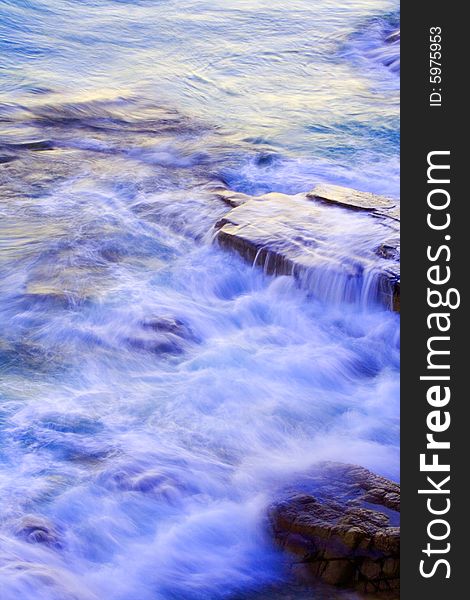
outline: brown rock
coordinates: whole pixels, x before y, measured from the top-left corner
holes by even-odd
[[[304,571],[331,584],[354,587],[366,592],[382,592],[393,593],[399,588],[399,559],[400,553],[399,506],[400,489],[398,484],[376,475],[361,467],[332,463],[322,463],[298,485],[304,490],[300,493],[288,492],[284,500],[272,506],[269,512],[270,521],[275,540],[287,552],[297,557],[294,562],[296,574],[303,571],[298,569],[300,563]]]
[[[381,197],[336,186],[320,186],[310,193],[293,195],[270,193],[256,198],[226,190],[217,191],[218,196],[233,207],[215,226],[217,232],[215,238],[221,246],[234,250],[250,263],[262,267],[267,274],[293,276],[302,286],[329,301],[361,302],[372,298],[396,310],[399,306],[400,283],[397,202]],[[341,238],[343,246],[332,249],[329,239],[332,224],[330,211],[324,207],[325,203],[369,213],[379,223],[370,227],[375,241],[361,238],[357,230],[348,231],[347,226]]]
[[[231,207],[235,207],[239,206],[252,199],[252,197],[246,194],[235,192],[231,190],[223,188],[214,190],[215,195],[226,203]]]
[[[342,186],[322,184],[316,187],[312,191],[307,194],[308,198],[315,199],[327,203],[335,204],[340,206],[354,210],[359,210],[381,214],[385,216],[390,216],[387,212],[397,208],[397,202],[385,197],[380,196],[367,192],[363,192]],[[393,218],[397,218],[396,213],[392,213]]]

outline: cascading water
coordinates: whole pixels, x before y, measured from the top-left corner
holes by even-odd
[[[345,6],[329,0],[282,2],[236,0],[230,3],[159,0],[13,1],[0,1],[4,65],[0,160],[0,329],[0,600],[145,600],[245,598],[284,578],[281,560],[265,528],[265,510],[281,488],[320,459],[356,462],[388,476],[398,477],[398,422],[399,316],[363,296],[362,306],[343,301],[344,283],[332,281],[326,266],[313,288],[299,286],[290,276],[273,277],[213,243],[214,225],[228,209],[212,192],[220,184],[251,194],[307,191],[320,181],[341,184],[396,197],[398,188],[398,83],[396,73],[377,59],[350,60],[349,49],[377,45],[377,21],[385,34],[396,25],[395,2],[358,0]],[[318,232],[325,257],[341,263],[378,234],[378,224],[368,216],[324,206]],[[317,598],[343,597],[337,592],[317,590]]]

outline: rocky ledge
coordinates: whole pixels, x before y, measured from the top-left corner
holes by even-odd
[[[285,498],[271,507],[269,511],[269,522],[276,541],[288,554],[290,567],[294,575],[302,581],[311,581],[319,578],[329,584],[356,588],[362,592],[382,595],[394,599],[399,597],[400,536],[399,521],[400,499],[400,486],[361,467],[334,463],[322,463],[298,484],[297,491],[287,491]]]
[[[221,188],[215,194],[232,208],[216,225],[216,239],[221,246],[233,249],[251,263],[263,267],[268,274],[293,276],[305,286],[326,296],[328,300],[353,301],[368,301],[372,297],[398,312],[400,299],[399,240],[400,211],[398,201],[368,193],[333,185],[319,185],[310,193],[293,195],[271,193],[255,197]],[[333,217],[330,206],[335,206],[337,211],[353,211],[366,216],[350,217],[350,222],[343,224],[343,229],[335,232],[335,221],[342,217],[337,213]],[[333,235],[337,235],[337,250],[333,251],[330,242]]]

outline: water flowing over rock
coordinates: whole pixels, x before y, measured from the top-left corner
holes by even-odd
[[[17,536],[24,539],[29,543],[36,544],[43,544],[50,547],[61,548],[62,544],[59,533],[54,525],[45,518],[34,515],[26,515],[15,524],[14,531]]]
[[[141,350],[163,355],[172,354],[180,354],[184,352],[190,342],[196,341],[190,329],[183,324],[180,320],[169,317],[160,317],[146,320],[141,323],[140,331],[136,332],[131,337],[127,337],[125,341],[130,347],[137,350]]]
[[[385,593],[391,598],[398,598],[400,536],[399,521],[400,499],[400,486],[361,467],[334,463],[322,463],[300,483],[297,491],[289,491],[285,499],[270,508],[269,517],[275,540],[282,548],[295,557],[291,562],[291,568],[301,579],[320,578],[329,584],[355,587],[364,592]]]
[[[383,52],[380,56],[382,63],[387,67],[394,73],[399,73],[400,69],[400,30],[398,29],[389,34],[385,39],[386,47]]]
[[[285,576],[282,553],[266,532],[266,506],[315,456],[358,463],[368,452],[382,471],[396,474],[399,456],[399,317],[376,302],[389,283],[383,272],[399,262],[392,242],[396,234],[383,216],[307,197],[315,182],[331,182],[395,197],[399,188],[399,79],[394,72],[400,46],[384,40],[398,25],[398,15],[390,4],[317,2],[242,2],[193,2],[141,1],[72,2],[2,2],[0,25],[3,36],[0,162],[0,456],[0,600],[358,600],[358,592],[317,581],[314,588]],[[255,229],[266,223],[266,254],[263,246],[256,262],[270,272],[283,260],[292,259],[296,276],[272,277],[213,242],[215,224],[231,210],[259,212]],[[275,190],[291,196],[269,195],[261,203],[252,197]]]
[[[2,588],[2,598],[22,598],[18,590],[32,590],[31,597],[40,598],[47,598],[51,600],[98,600],[98,596],[83,589],[78,578],[65,570],[58,567],[28,560],[21,560],[11,553],[6,555],[0,554],[0,578],[4,584]],[[43,595],[46,589],[47,596]]]
[[[328,300],[366,303],[378,301],[395,310],[399,310],[400,281],[399,262],[399,202],[387,198],[334,185],[322,185],[307,194],[290,195],[271,193],[256,197],[225,190],[218,192],[217,196],[233,208],[216,225],[216,238],[221,246],[233,249],[250,262],[263,267],[268,274],[281,275],[292,275],[315,294]],[[337,209],[345,209],[365,214],[356,216],[348,215],[350,222],[345,225],[344,214]],[[326,241],[338,235],[337,253],[327,247]],[[337,232],[335,220],[341,223],[342,230]],[[338,207],[332,214],[333,206]],[[370,216],[377,222],[371,222]]]

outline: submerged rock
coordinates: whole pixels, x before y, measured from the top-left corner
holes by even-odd
[[[165,332],[188,338],[192,338],[192,333],[186,325],[179,319],[171,317],[156,317],[142,322],[142,326],[147,329],[157,332]]]
[[[5,540],[0,537],[0,579],[2,583],[1,594],[2,599],[18,598],[18,600],[28,597],[56,600],[98,600],[98,596],[86,589],[83,579],[72,575],[70,571],[53,565],[30,561],[26,558],[22,558],[14,552],[6,548]],[[30,596],[29,591],[32,591]]]
[[[109,487],[128,492],[134,492],[152,496],[155,498],[169,502],[173,502],[179,499],[183,487],[175,478],[168,475],[155,469],[143,470],[141,472],[123,469],[112,474],[108,474],[102,478],[103,482]]]
[[[296,558],[291,561],[291,570],[304,581],[320,578],[325,582],[334,585],[354,587],[365,593],[385,593],[392,598],[398,598],[400,557],[400,531],[399,527],[400,487],[397,483],[376,475],[364,468],[352,465],[332,463],[322,463],[301,482],[297,491],[290,490],[282,501],[273,505],[269,511],[269,518],[275,541],[285,550]]]
[[[131,349],[145,351],[161,355],[177,355],[181,354],[187,350],[191,344],[196,342],[197,340],[190,328],[180,320],[172,317],[156,317],[145,320],[140,323],[140,330],[133,335],[126,338],[126,343]]]
[[[62,544],[59,533],[56,527],[48,520],[46,518],[35,515],[26,515],[16,523],[14,529],[15,535],[22,538],[29,543],[36,544],[43,544],[50,547],[61,548]]]
[[[400,30],[395,30],[395,31],[388,35],[385,40],[388,43],[395,43],[400,42]]]
[[[216,239],[221,246],[235,250],[245,259],[255,265],[262,266],[267,274],[293,276],[309,289],[327,299],[351,302],[379,301],[396,310],[399,305],[399,203],[390,199],[342,187],[321,185],[308,194],[289,195],[277,193],[271,193],[255,197],[226,190],[218,192],[218,196],[233,208],[216,224]],[[375,218],[375,223],[371,223],[372,239],[365,239],[363,222],[351,221],[353,228],[335,232],[338,239],[331,240],[331,231],[335,226],[335,220],[323,204],[335,205],[339,208],[362,212]],[[332,241],[340,246],[333,249]]]

